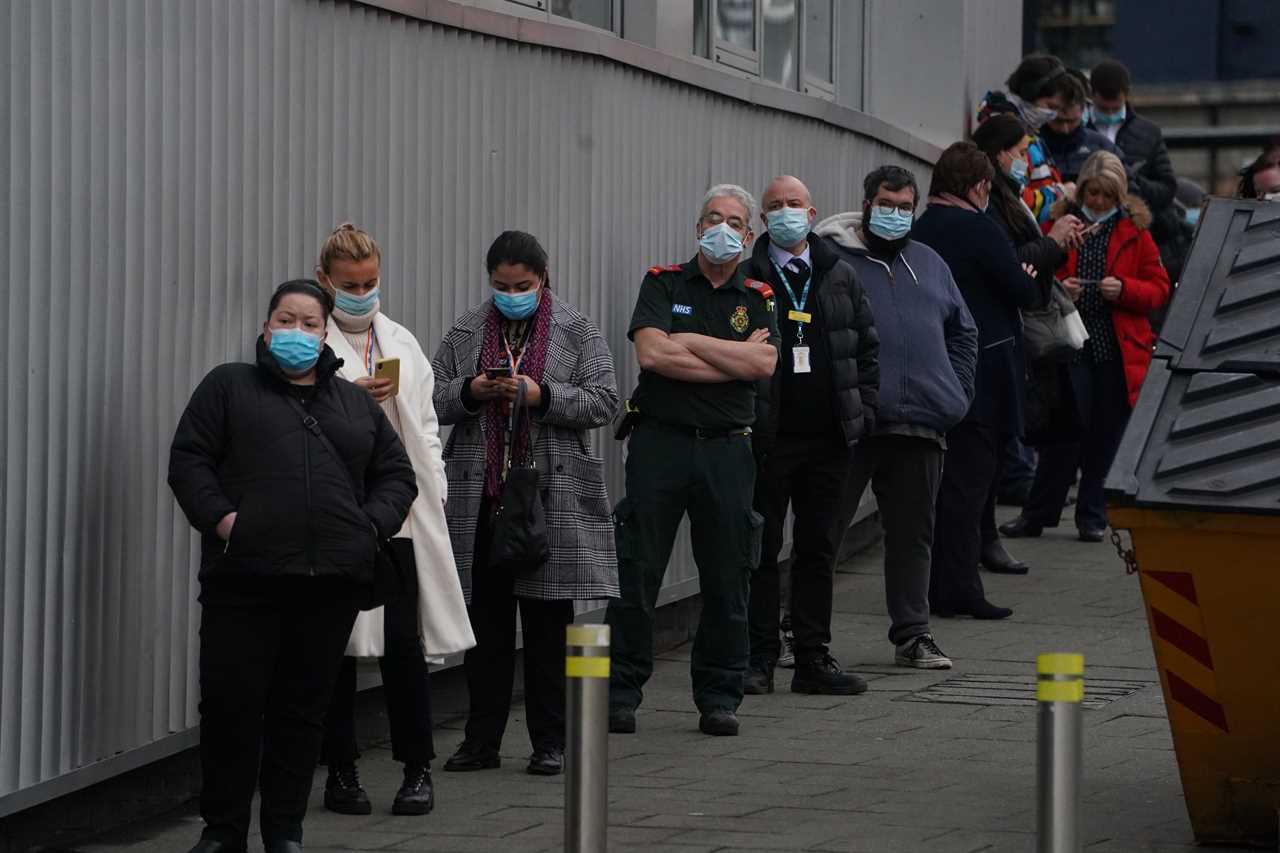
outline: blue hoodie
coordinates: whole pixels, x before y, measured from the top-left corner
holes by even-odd
[[[819,223],[814,232],[828,240],[831,247],[854,268],[870,303],[880,341],[880,398],[875,434],[920,433],[920,428],[941,436],[963,419],[973,399],[978,342],[977,328],[944,260],[928,246],[910,240],[890,265],[870,255],[860,236],[861,212],[837,214]]]

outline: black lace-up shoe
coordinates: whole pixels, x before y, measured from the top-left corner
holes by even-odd
[[[700,730],[705,734],[716,736],[737,736],[739,732],[739,722],[734,711],[726,709],[716,709],[701,714],[699,725]]]
[[[610,707],[608,719],[608,729],[610,733],[629,734],[636,732],[636,719],[634,709],[620,706]]]
[[[394,800],[392,810],[393,815],[409,816],[430,814],[434,806],[434,790],[429,764],[405,764],[403,783]]]
[[[923,669],[952,669],[952,660],[945,655],[937,644],[932,634],[926,633],[914,637],[895,648],[895,665]]]
[[[246,853],[246,847],[233,847],[220,841],[209,839],[201,839],[188,853]]]
[[[324,808],[337,813],[351,815],[369,815],[372,811],[371,803],[365,790],[361,785],[357,769],[354,764],[330,766],[325,787],[324,800]]]
[[[743,688],[746,695],[759,695],[770,694],[774,692],[774,668],[772,664],[762,661],[756,662],[752,661],[744,677]]]
[[[790,690],[795,693],[830,695],[853,695],[865,692],[867,688],[867,682],[858,675],[844,671],[835,658],[828,654],[819,659],[802,662],[798,659]]]
[[[549,747],[536,749],[530,759],[527,768],[527,772],[532,775],[549,776],[560,775],[563,771],[563,749]]]
[[[444,765],[444,770],[448,772],[465,772],[499,768],[501,764],[500,756],[497,750],[491,747],[483,747],[464,740],[455,752]]]
[[[265,853],[302,853],[303,847],[298,841],[287,840],[277,840],[265,843]]]

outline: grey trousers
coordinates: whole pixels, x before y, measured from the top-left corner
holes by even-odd
[[[885,435],[863,439],[857,446],[846,487],[842,517],[849,522],[855,513],[862,494],[869,482],[876,499],[885,535],[885,591],[891,623],[889,638],[894,644],[902,644],[930,630],[928,597],[936,499],[945,453],[937,442],[925,438]]]

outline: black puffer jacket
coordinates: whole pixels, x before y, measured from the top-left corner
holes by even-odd
[[[814,275],[814,293],[825,331],[827,348],[830,355],[835,415],[846,443],[851,446],[874,429],[879,392],[879,342],[869,302],[853,268],[839,257],[821,237],[811,233],[808,240]],[[767,452],[774,444],[778,430],[777,410],[782,386],[775,370],[774,377],[758,382],[756,398],[756,421],[753,427],[753,445],[757,454]],[[746,277],[768,282],[777,294],[782,291],[782,283],[769,255],[769,237],[765,235],[756,241],[751,258],[742,266]]]
[[[200,577],[303,575],[337,577],[361,583],[371,583],[377,538],[392,536],[399,530],[418,491],[411,463],[390,422],[365,390],[334,375],[342,362],[325,346],[318,364],[316,385],[308,389],[305,407],[343,458],[336,460],[306,428],[287,397],[296,393],[259,337],[257,365],[230,362],[213,369],[196,389],[179,423],[171,449],[168,482],[190,523],[203,534]],[[218,522],[232,511],[238,514],[228,542],[223,542],[215,533]],[[339,466],[346,464],[350,480]],[[352,493],[351,479],[360,493]]]
[[[1177,190],[1177,181],[1161,128],[1149,120],[1139,115],[1129,105],[1124,123],[1117,132],[1116,145],[1121,150],[1124,163],[1133,172],[1140,194],[1156,217],[1172,205]]]

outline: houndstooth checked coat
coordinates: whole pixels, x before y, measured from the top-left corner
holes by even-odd
[[[612,356],[600,332],[589,319],[558,298],[554,299],[543,383],[550,392],[550,402],[544,414],[533,419],[536,436],[534,450],[550,538],[550,560],[537,574],[515,579],[515,595],[535,599],[609,599],[619,595],[614,532],[601,459],[591,454],[586,431],[612,422],[619,402]],[[474,543],[483,494],[485,463],[485,437],[481,412],[466,411],[461,398],[462,385],[479,372],[485,322],[494,302],[490,299],[463,314],[441,343],[432,364],[435,374],[434,404],[440,423],[453,427],[443,453],[448,484],[447,521],[462,588],[470,603]]]

